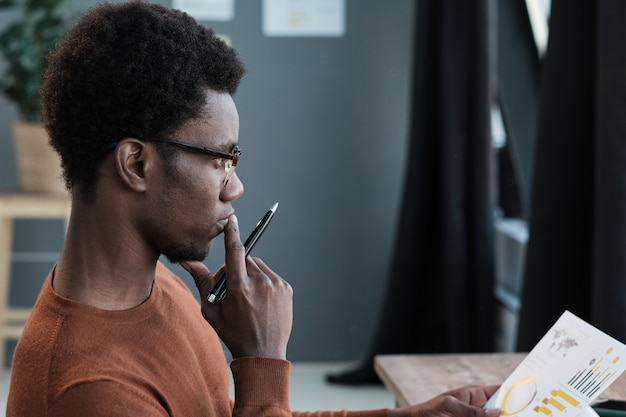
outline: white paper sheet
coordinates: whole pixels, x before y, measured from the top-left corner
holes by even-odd
[[[263,33],[267,36],[297,36],[336,37],[343,36],[345,32],[345,0],[263,0]]]
[[[485,406],[485,408],[501,408],[501,416],[535,417],[560,416],[575,416],[601,394],[626,369],[626,346],[566,310],[558,320],[507,379]]]

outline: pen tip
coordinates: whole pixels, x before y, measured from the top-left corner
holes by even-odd
[[[271,211],[275,211],[277,208],[279,204],[277,201],[270,209]]]

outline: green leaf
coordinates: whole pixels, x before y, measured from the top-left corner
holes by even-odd
[[[0,93],[4,93],[7,97],[16,104],[23,119],[38,121],[40,109],[39,89],[45,68],[48,53],[65,33],[65,16],[58,11],[60,7],[66,0],[21,0],[21,8],[16,0],[0,0],[0,8],[12,7],[16,10],[21,9],[21,14],[14,23],[7,25],[0,33],[0,56],[3,60],[2,73],[0,77]]]
[[[17,6],[17,2],[14,0],[0,0],[0,8],[4,8],[13,7]]]

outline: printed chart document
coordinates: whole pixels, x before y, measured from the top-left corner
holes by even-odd
[[[530,417],[563,416],[575,417],[581,410],[597,398],[626,368],[626,346],[566,310],[563,314],[507,379],[489,401],[485,404],[485,408],[500,408],[502,416]]]

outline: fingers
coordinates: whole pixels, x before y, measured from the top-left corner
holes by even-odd
[[[226,263],[212,276],[209,270],[203,263],[196,261],[184,261],[179,264],[191,274],[198,289],[202,300],[205,300],[208,295],[215,285],[220,277],[228,271],[228,280],[232,289],[247,287],[249,278],[254,277],[262,279],[270,276],[270,282],[272,276],[279,278],[270,268],[257,258],[246,257],[245,252],[245,248],[241,241],[237,218],[234,214],[229,217],[228,222],[224,230],[225,259]]]
[[[495,392],[499,386],[497,385],[471,385],[446,392],[445,394],[452,396],[467,404],[478,407],[482,407],[486,402]]]
[[[234,214],[229,217],[229,221],[224,230],[225,258],[228,271],[228,278],[231,283],[235,280],[246,273],[246,264],[245,249],[241,240],[237,217]]]
[[[228,222],[224,230],[224,237],[226,264],[230,270],[229,279],[232,281],[237,281],[242,273],[246,271],[245,254],[245,249],[240,238],[237,218],[234,214],[229,217]],[[211,291],[216,283],[214,279],[221,277],[225,272],[225,264],[219,269],[213,278],[205,265],[197,261],[184,261],[179,264],[191,274],[198,289],[202,300],[206,300]]]
[[[389,412],[390,417],[496,417],[500,416],[500,410],[496,408],[492,408],[486,409],[482,408],[489,397],[494,394],[498,387],[497,385],[482,386],[478,385],[474,385],[461,388],[446,392],[424,403],[404,408],[397,408]]]
[[[293,289],[287,280],[284,279],[279,275],[271,269],[259,258],[252,258],[252,260],[260,272],[259,277],[265,281],[265,287],[269,289],[274,293],[278,293],[287,294],[290,300],[292,299],[293,295]]]
[[[189,260],[180,262],[181,267],[191,274],[194,280],[195,284],[199,291],[201,295],[206,297],[210,290],[212,285],[211,274],[209,270],[202,262],[198,261]]]
[[[237,217],[232,214],[224,231],[225,252],[228,285],[231,291],[242,291],[256,289],[265,284],[272,284],[277,281],[283,282],[282,278],[279,276],[262,261],[258,258],[245,255],[245,248],[241,240]]]
[[[241,241],[237,219],[233,214],[224,228],[225,264],[213,277],[202,262],[185,261],[180,264],[192,275],[201,295],[201,309],[203,317],[211,325],[230,351],[234,358],[246,356],[261,356],[285,359],[287,345],[291,331],[293,315],[292,307],[293,291],[290,285],[258,258],[246,256],[244,246]],[[227,295],[223,302],[209,304],[207,297],[220,276],[223,270],[227,275]]]
[[[478,417],[498,417],[501,413],[500,409],[496,408],[482,408],[492,395],[496,392],[500,385],[470,385],[450,392],[448,393],[460,401],[459,403],[466,413]]]
[[[262,259],[255,257],[254,258],[250,258],[254,267],[258,268],[261,273],[272,281],[280,281],[286,283],[288,282],[284,280],[269,267],[265,263]]]
[[[488,398],[489,398],[495,394],[496,392],[500,387],[500,385],[499,384],[496,384],[492,385],[488,385],[481,387],[485,390],[484,391]]]
[[[499,417],[501,414],[501,410],[497,408],[490,408],[484,410],[485,414],[486,417]]]

